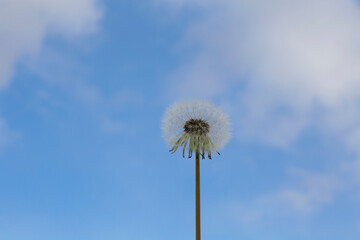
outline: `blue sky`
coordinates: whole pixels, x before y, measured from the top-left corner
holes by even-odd
[[[360,90],[360,6],[353,0],[272,1],[248,0],[177,0],[100,1],[92,0],[5,0],[0,3],[0,240],[111,240],[118,239],[135,240],[192,239],[195,234],[195,205],[194,160],[182,159],[180,152],[171,156],[162,137],[161,122],[165,109],[175,101],[187,99],[207,99],[219,106],[229,115],[232,123],[232,138],[220,155],[201,163],[202,219],[202,235],[204,239],[300,240],[354,240],[360,238],[360,177]]]

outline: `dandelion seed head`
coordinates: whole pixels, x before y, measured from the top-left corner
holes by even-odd
[[[183,150],[183,157],[187,151],[189,157],[191,157],[193,152],[199,151],[204,159],[206,153],[210,159],[211,158],[211,154],[224,146],[227,142],[230,136],[230,124],[227,115],[223,113],[220,109],[205,101],[189,101],[185,102],[176,103],[167,109],[162,124],[162,128],[165,140],[173,148],[170,150],[173,154],[179,147]]]
[[[205,135],[209,133],[210,127],[206,120],[200,119],[196,119],[190,118],[192,119],[187,120],[184,126],[184,131],[189,134],[192,135]]]

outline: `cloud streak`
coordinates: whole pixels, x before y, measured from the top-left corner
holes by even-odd
[[[286,148],[301,138],[303,131],[309,129],[315,129],[327,138],[332,138],[342,143],[344,148],[359,155],[360,123],[360,29],[360,5],[354,0],[307,0],[303,1],[229,0],[219,1],[207,0],[157,0],[178,9],[196,9],[201,17],[192,22],[177,48],[178,53],[192,48],[197,50],[170,76],[170,95],[177,98],[192,97],[207,97],[219,99],[231,114],[236,136],[241,140],[259,142],[282,148]],[[355,176],[359,171],[359,160],[353,162],[339,163],[338,170],[309,174],[300,174],[297,181],[282,189],[271,197],[272,205],[282,203],[299,212],[312,212],[324,205],[332,203],[338,193],[345,189],[341,185],[353,186],[357,180]]]
[[[101,17],[101,10],[98,5],[96,0],[65,0],[61,1],[51,0],[3,0],[0,4],[0,20],[2,24],[0,26],[0,50],[1,54],[0,59],[0,88],[5,88],[9,83],[14,72],[14,66],[19,59],[24,56],[37,54],[42,47],[45,37],[51,34],[57,34],[64,37],[71,37],[94,31],[97,27],[98,22]]]
[[[189,28],[181,44],[181,48],[196,47],[197,51],[188,62],[183,64],[174,75],[172,92],[183,96],[184,91],[189,96],[221,97],[235,102],[233,111],[242,113],[238,117],[239,126],[248,126],[240,132],[247,133],[246,138],[254,137],[278,146],[286,145],[294,141],[306,126],[317,125],[326,126],[326,130],[342,133],[350,126],[358,125],[360,120],[358,108],[360,79],[360,9],[356,2],[349,0],[341,1],[337,0],[329,1],[318,0],[314,1],[250,1],[172,1],[168,1],[177,6],[191,6],[203,12],[204,17]]]

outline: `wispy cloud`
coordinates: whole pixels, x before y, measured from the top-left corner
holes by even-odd
[[[14,70],[14,64],[23,56],[37,54],[42,47],[45,37],[51,34],[57,34],[64,37],[71,37],[90,32],[96,29],[98,22],[101,17],[101,10],[98,5],[96,0],[65,0],[61,1],[53,0],[3,0],[0,4],[0,19],[1,23],[0,30],[1,39],[0,50],[1,54],[0,59],[0,88],[3,88],[9,84]]]
[[[238,112],[237,127],[246,126],[241,132],[247,133],[247,137],[254,137],[276,145],[285,145],[295,140],[304,128],[311,125],[317,125],[328,130],[340,132],[347,131],[348,127],[357,128],[360,122],[358,103],[360,96],[358,89],[360,84],[360,71],[358,67],[360,63],[360,7],[352,0],[314,1],[265,1],[261,0],[251,1],[190,1],[184,0],[180,1],[162,0],[177,6],[188,6],[196,8],[203,13],[203,18],[192,23],[180,45],[182,48],[193,47],[198,51],[180,67],[173,77],[172,92],[182,96],[185,91],[189,96],[204,95],[208,97],[222,97],[223,101],[232,101],[234,112]]]
[[[289,186],[284,187],[271,197],[273,200],[286,205],[293,210],[303,213],[310,213],[317,210],[322,206],[327,204],[331,204],[335,199],[338,192],[342,190],[344,182],[341,180],[337,174],[328,174],[330,173],[323,174],[296,170],[292,170],[292,177],[295,182]]]
[[[119,96],[110,100],[106,99],[100,91],[97,86],[88,83],[85,79],[86,71],[80,63],[68,56],[62,54],[44,44],[46,37],[54,35],[63,39],[70,40],[81,35],[96,32],[99,27],[99,23],[102,17],[103,9],[100,4],[100,0],[66,0],[62,1],[52,0],[5,0],[0,3],[0,20],[2,23],[0,27],[1,42],[0,47],[0,88],[4,89],[9,83],[14,73],[14,67],[17,62],[24,57],[31,56],[28,60],[26,66],[34,73],[55,87],[64,90],[74,99],[88,108],[98,120],[101,127],[107,132],[118,132],[122,129],[121,124],[109,116],[109,110],[104,108],[109,103],[119,105]],[[43,114],[47,115],[51,113],[51,108],[66,108],[67,104],[51,95],[45,89],[39,89],[40,93],[37,96],[37,106],[33,106]]]
[[[310,218],[321,213],[321,209],[332,204],[337,200],[338,194],[344,190],[346,183],[345,179],[341,179],[337,173],[320,173],[312,171],[305,171],[297,169],[292,169],[288,171],[289,181],[284,182],[281,186],[267,192],[246,200],[239,200],[233,197],[229,199],[223,199],[212,206],[210,214],[212,219],[222,219],[221,223],[231,228],[248,230],[261,229],[265,226],[277,225],[279,221],[281,222],[290,220],[295,222]],[[220,221],[216,221],[211,224],[218,225]]]
[[[87,112],[103,132],[107,134],[117,134],[126,132],[132,127],[123,122],[124,112],[132,107],[138,107],[144,103],[143,94],[139,91],[132,88],[122,87],[118,89],[114,88],[111,93],[105,93],[100,86],[102,84],[88,79],[91,78],[91,71],[89,68],[66,53],[64,54],[49,48],[44,48],[41,52],[38,57],[33,59],[32,64],[27,64],[30,70],[51,86],[49,89],[40,89],[40,93],[35,104],[40,113],[47,115],[59,109],[66,110],[76,107],[81,111]],[[59,93],[53,96],[45,91],[54,91]]]
[[[157,0],[178,9],[195,9],[201,13],[198,18],[194,19],[177,48],[181,52],[188,49],[196,50],[170,77],[170,93],[177,98],[190,97],[209,97],[217,99],[227,107],[232,117],[236,137],[246,141],[258,141],[282,148],[286,148],[300,138],[305,129],[315,129],[326,138],[332,138],[342,143],[343,148],[356,153],[359,159],[360,119],[360,15],[360,5],[354,0],[309,0],[303,1],[229,0],[219,1],[193,0]],[[347,163],[337,163],[342,170],[297,174],[299,181],[280,190],[270,197],[271,201],[280,202],[300,212],[312,212],[324,205],[332,203],[338,193],[344,190],[342,184],[351,185],[356,181],[354,168],[360,169],[358,160],[347,159]],[[250,218],[260,215],[249,213]],[[292,181],[290,176],[286,182]],[[354,177],[344,177],[349,174]]]

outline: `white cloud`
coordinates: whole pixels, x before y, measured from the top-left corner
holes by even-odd
[[[256,138],[278,146],[285,146],[295,140],[304,128],[311,125],[316,125],[340,134],[349,131],[348,127],[355,128],[360,124],[359,109],[360,83],[360,9],[356,2],[351,0],[273,1],[257,0],[253,1],[241,0],[209,1],[161,0],[179,6],[189,6],[199,9],[204,17],[191,25],[185,37],[180,45],[180,49],[196,46],[197,53],[174,74],[171,95],[175,93],[179,96],[194,96],[219,97],[226,101],[233,101],[233,110],[241,114],[234,114],[242,135],[248,138]]]
[[[292,209],[304,213],[309,213],[316,210],[321,206],[332,203],[335,199],[338,192],[342,190],[343,186],[343,182],[339,178],[337,174],[324,174],[314,173],[296,170],[297,171],[292,171],[292,174],[295,179],[296,183],[289,186],[285,187],[272,197],[277,201],[285,204]]]
[[[312,171],[305,171],[297,169],[291,169],[288,173],[291,180],[274,190],[267,192],[246,200],[247,196],[239,199],[234,199],[234,197],[228,199],[224,198],[214,204],[211,208],[210,215],[210,219],[214,219],[212,223],[216,228],[218,224],[224,224],[226,229],[231,228],[257,231],[265,228],[272,224],[278,225],[279,220],[283,224],[289,221],[295,222],[299,220],[308,219],[314,215],[318,215],[321,207],[328,206],[337,200],[338,193],[344,190],[345,184],[344,179],[340,179],[335,170],[333,173],[320,173]],[[216,219],[222,219],[218,222]]]
[[[333,137],[351,152],[355,152],[359,158],[360,150],[360,5],[356,0],[306,0],[302,1],[262,0],[156,0],[159,2],[166,3],[178,9],[195,9],[200,14],[191,23],[184,37],[177,47],[177,52],[189,52],[185,50],[197,50],[170,77],[170,96],[178,98],[191,97],[208,97],[220,100],[228,110],[232,117],[235,134],[239,138],[247,141],[252,140],[264,142],[274,146],[287,147],[299,138],[305,129],[315,129],[323,134],[326,138]],[[300,212],[312,212],[324,205],[332,203],[339,192],[353,189],[359,179],[355,178],[360,171],[360,161],[350,162],[348,158],[346,163],[338,163],[339,170],[299,174],[298,180],[281,189],[265,201],[256,205],[273,206],[280,203]],[[250,216],[260,216],[259,212],[249,212]]]
[[[19,58],[25,55],[32,55],[38,53],[42,46],[45,37],[49,34],[58,34],[65,37],[70,37],[90,32],[96,29],[99,20],[101,16],[101,11],[96,0],[64,0],[60,1],[56,0],[0,0],[0,53],[0,88],[7,86],[13,74],[14,65]]]

